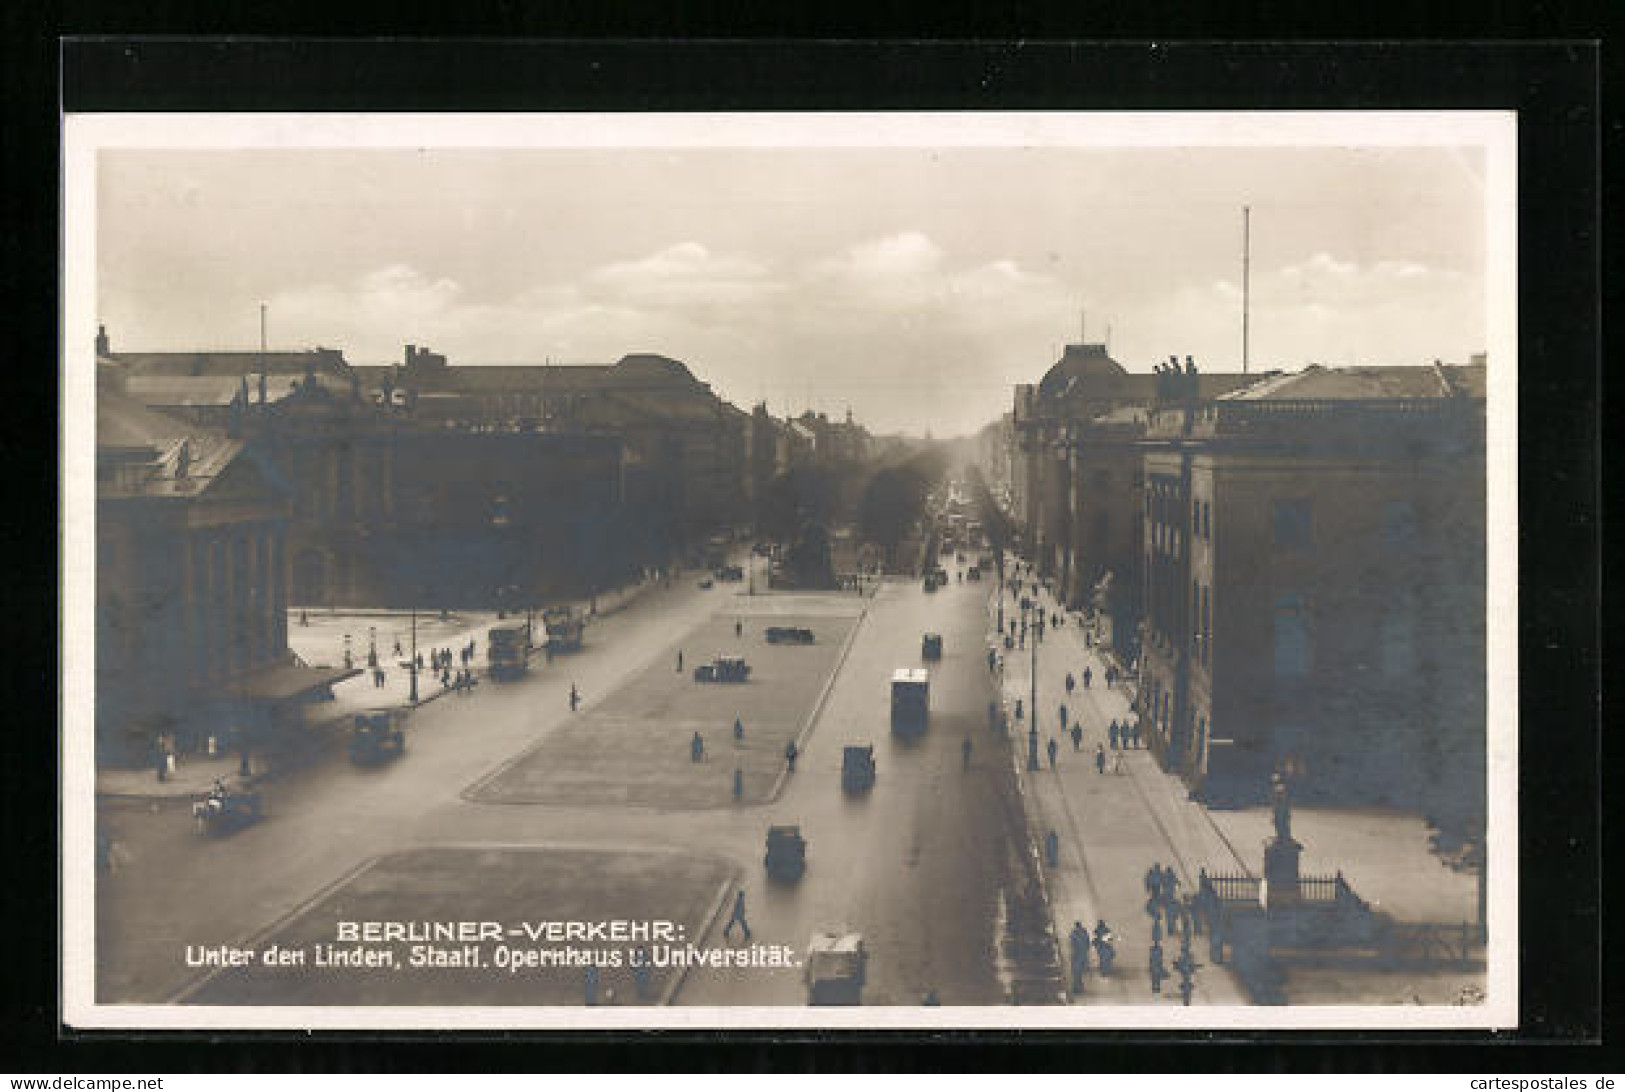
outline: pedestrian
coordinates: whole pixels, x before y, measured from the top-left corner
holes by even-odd
[[[594,964],[589,964],[584,970],[584,982],[585,1002],[586,1006],[593,1006],[597,1004],[597,996],[600,974],[598,967]]]
[[[678,650],[676,658],[676,664],[675,669],[677,673],[681,673],[683,670],[683,654],[682,650]]]
[[[1017,698],[1015,702],[1015,718],[1017,721],[1021,721],[1023,717],[1023,701],[1021,698]]]
[[[793,739],[786,744],[785,755],[789,772],[794,772],[796,760],[799,753],[798,749]]]
[[[963,740],[961,749],[962,753],[962,769],[969,769],[973,747],[971,739],[968,736]]]
[[[1081,744],[1083,735],[1083,731],[1080,724],[1075,723],[1072,727],[1070,732],[1075,752],[1081,752]]]
[[[736,717],[733,727],[733,737],[736,742],[744,740],[744,730],[741,719]]]
[[[1074,926],[1069,935],[1070,958],[1072,985],[1071,992],[1075,995],[1083,993],[1083,975],[1087,972],[1091,942],[1091,938],[1079,921],[1075,921]]]
[[[400,639],[396,636],[393,646],[393,655],[398,656],[402,655],[403,651]]]
[[[1162,938],[1163,932],[1160,916],[1153,914],[1152,919],[1151,941],[1153,945],[1159,945]]]
[[[1143,886],[1149,897],[1155,897],[1160,889],[1160,863],[1154,862],[1147,871],[1143,879]]]
[[[996,653],[993,648],[989,648],[987,655],[987,665],[990,672],[994,671],[996,664]]]
[[[1133,746],[1138,750],[1141,746],[1141,725],[1137,719],[1132,727],[1132,736]]]
[[[744,890],[741,888],[736,895],[731,915],[723,931],[724,938],[730,938],[733,927],[737,924],[742,928],[746,941],[751,939],[751,931],[747,921],[745,909],[746,899]]]
[[[1160,994],[1162,982],[1167,973],[1163,961],[1163,952],[1160,944],[1154,942],[1150,948],[1149,957],[1149,969],[1152,993]]]
[[[1067,725],[1067,708],[1064,702],[1059,705],[1059,721],[1063,731]]]
[[[570,708],[572,712],[576,711],[579,705],[580,699],[579,693],[573,681],[569,693],[569,700]]]
[[[1057,741],[1052,735],[1048,740],[1046,748],[1050,769],[1055,770],[1059,746]]]
[[[1092,679],[1092,669],[1086,666],[1082,673],[1082,682],[1085,689],[1090,688]]]
[[[1112,968],[1115,956],[1115,951],[1112,934],[1104,921],[1098,920],[1094,933],[1094,941],[1099,972],[1102,977],[1108,977]]]
[[[153,747],[153,758],[156,777],[157,781],[161,783],[167,780],[168,757],[161,745],[155,743]]]
[[[742,769],[736,767],[733,779],[733,795],[736,801],[742,799],[743,789],[743,780]]]
[[[1113,720],[1109,725],[1108,732],[1108,737],[1111,747],[1114,751],[1118,748],[1119,734],[1119,726],[1117,721]]]
[[[1119,776],[1124,773],[1122,762],[1122,752],[1118,751],[1113,753],[1113,774]]]
[[[736,620],[735,627],[736,638],[742,637],[742,621],[737,619]]]
[[[1097,774],[1104,774],[1106,762],[1104,747],[1097,743],[1097,749],[1095,757],[1095,762],[1097,769]]]
[[[1059,841],[1057,832],[1052,829],[1047,832],[1045,843],[1046,849],[1046,859],[1050,868],[1059,868]]]
[[[1065,688],[1069,696],[1074,692],[1076,681],[1074,675],[1069,671],[1065,678]]]
[[[691,762],[697,763],[703,761],[705,748],[703,738],[699,732],[695,730],[691,742]]]

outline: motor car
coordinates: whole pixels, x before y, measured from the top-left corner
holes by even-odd
[[[860,1005],[865,980],[868,955],[860,933],[839,934],[826,932],[813,935],[809,943],[803,974],[808,990],[809,1005]]]
[[[805,627],[771,626],[765,630],[765,638],[769,644],[810,644],[815,643],[815,636],[813,631]]]
[[[743,657],[731,656],[716,656],[711,663],[702,664],[695,668],[693,675],[695,682],[740,683],[747,681],[751,668]]]
[[[399,725],[401,717],[398,711],[386,710],[355,715],[348,747],[349,757],[353,763],[360,765],[376,765],[404,754],[405,736]]]
[[[843,790],[850,792],[866,791],[872,787],[876,778],[876,769],[873,744],[843,747],[842,780]]]
[[[800,879],[806,868],[806,843],[798,825],[775,825],[769,827],[766,839],[766,851],[764,857],[764,866],[769,877],[778,880],[792,882]]]

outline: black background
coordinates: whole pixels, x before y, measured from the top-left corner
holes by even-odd
[[[244,11],[156,3],[135,11],[6,7],[6,116],[0,147],[8,182],[4,325],[10,389],[0,403],[15,500],[0,537],[8,549],[6,657],[0,786],[8,856],[1,1068],[22,1072],[644,1069],[792,1070],[1135,1069],[1150,1071],[1273,1070],[1620,1071],[1619,1057],[1604,1033],[1601,880],[1600,582],[1602,490],[1600,142],[1617,149],[1620,117],[1598,100],[1604,50],[1569,7],[1563,28],[1542,5],[1474,7],[1475,22],[1414,24],[1410,33],[1518,36],[1562,30],[1568,42],[1192,42],[1268,34],[1370,35],[1368,9],[1331,16],[1310,29],[1304,11],[1263,12],[1273,26],[1225,27],[1210,13],[1174,20],[1144,4],[1078,26],[1032,5],[969,16],[957,42],[875,41],[918,31],[907,8],[870,6],[862,42],[742,40],[775,32],[764,12],[725,10],[707,26],[664,13],[642,23],[611,21],[599,7],[551,9],[545,22],[509,3],[490,6],[490,24],[429,28],[407,7],[364,25],[339,12]],[[641,1034],[637,1051],[605,1035],[79,1035],[59,1028],[56,982],[56,658],[57,538],[37,515],[56,510],[55,468],[25,466],[55,454],[57,323],[58,142],[59,111],[251,111],[979,109],[1512,109],[1519,112],[1520,262],[1520,805],[1521,1027],[1514,1033],[1325,1034],[961,1033],[853,1036],[828,1033]],[[202,33],[606,35],[622,39],[399,41],[57,37],[135,30]],[[732,40],[661,41],[659,35],[714,29]],[[852,38],[803,14],[802,31]]]

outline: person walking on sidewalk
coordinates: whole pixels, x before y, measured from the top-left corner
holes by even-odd
[[[1141,747],[1141,727],[1140,723],[1137,719],[1133,725],[1131,730],[1133,745],[1137,750]]]
[[[1089,957],[1092,942],[1088,931],[1081,925],[1081,921],[1076,921],[1069,935],[1071,975],[1072,982],[1071,991],[1074,996],[1083,993],[1083,975],[1088,971]]]
[[[1065,689],[1069,697],[1074,691],[1076,683],[1074,675],[1069,671],[1065,678]]]
[[[740,718],[737,716],[733,726],[733,737],[736,742],[742,741],[744,737],[744,729]]]
[[[703,761],[705,752],[705,747],[703,738],[699,732],[695,731],[691,740],[691,762],[696,763]]]
[[[1163,950],[1160,943],[1153,942],[1149,952],[1149,968],[1151,989],[1154,994],[1160,994],[1163,979],[1168,975],[1163,962]]]
[[[1065,730],[1067,726],[1067,707],[1064,702],[1059,705],[1059,722],[1062,729]]]
[[[682,650],[677,651],[675,671],[680,674],[683,670],[683,654]]]
[[[1109,725],[1108,734],[1111,750],[1116,751],[1118,747],[1119,735],[1119,729],[1117,721],[1113,720]]]
[[[793,773],[799,752],[794,740],[792,739],[786,744],[785,755],[788,771]]]
[[[1083,731],[1080,724],[1074,723],[1070,731],[1071,738],[1074,745],[1074,752],[1081,752],[1081,744],[1083,735]]]
[[[1056,768],[1056,764],[1059,747],[1056,739],[1052,735],[1048,741],[1046,750],[1047,750],[1049,765],[1052,771]]]
[[[1097,774],[1104,774],[1106,763],[1105,749],[1102,745],[1097,743],[1097,748],[1095,758],[1095,762],[1097,769]]]
[[[572,713],[578,709],[580,702],[580,695],[576,685],[572,682],[569,693],[569,703]]]
[[[1114,939],[1106,923],[1102,920],[1098,920],[1094,932],[1094,943],[1099,971],[1102,977],[1109,977],[1115,956]]]
[[[1082,682],[1085,689],[1090,688],[1092,679],[1092,669],[1086,665],[1082,672]]]
[[[732,930],[736,924],[742,928],[745,940],[750,941],[752,933],[747,921],[745,912],[746,898],[742,887],[736,894],[731,915],[723,931],[723,937],[731,939]]]
[[[968,770],[970,766],[973,748],[972,740],[968,736],[963,740],[961,749],[962,753],[962,768]]]
[[[742,637],[742,621],[736,618],[735,627],[736,638]]]

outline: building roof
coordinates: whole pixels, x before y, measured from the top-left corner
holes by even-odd
[[[1039,397],[1062,397],[1080,381],[1092,378],[1127,375],[1127,369],[1110,357],[1103,343],[1067,344],[1061,358],[1048,370],[1039,384]]]
[[[121,352],[109,354],[113,359],[127,367],[133,376],[237,376],[262,372],[279,375],[295,374],[302,375],[309,371],[341,372],[349,367],[339,349],[314,348],[309,350],[276,351],[136,352]]]
[[[1246,387],[1218,396],[1222,399],[1244,401],[1273,400],[1370,400],[1436,398],[1455,396],[1484,397],[1485,367],[1476,365],[1456,366],[1367,366],[1335,369],[1313,364],[1300,371],[1266,375]]]
[[[244,448],[244,443],[216,429],[193,425],[147,408],[138,401],[104,386],[97,394],[97,455],[145,466],[141,475],[128,475],[113,483],[99,482],[98,495],[153,496],[191,496],[202,492],[220,476]]]
[[[584,391],[609,387],[657,387],[668,391],[679,385],[708,390],[682,362],[656,354],[640,353],[626,355],[614,364],[464,364],[408,373],[397,365],[358,366],[353,369],[368,384],[378,384],[393,376],[428,389],[473,393],[529,392],[534,391],[562,392]]]

